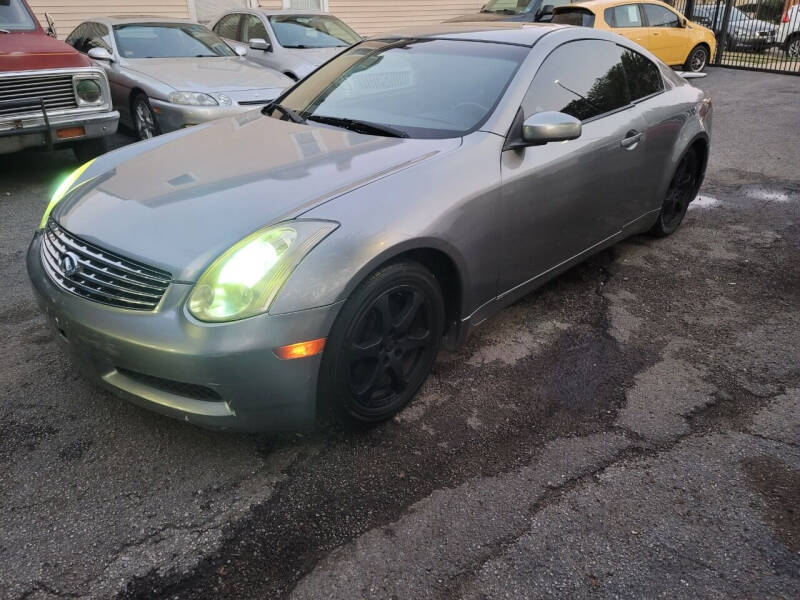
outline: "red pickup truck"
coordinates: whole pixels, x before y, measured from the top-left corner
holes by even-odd
[[[45,32],[25,0],[0,0],[0,155],[31,147],[55,148],[72,147],[79,159],[88,159],[106,150],[106,137],[116,131],[120,114],[113,110],[109,85],[105,73],[74,49]]]

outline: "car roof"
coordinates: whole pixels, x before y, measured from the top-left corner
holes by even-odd
[[[629,4],[653,4],[660,5],[673,10],[676,10],[667,4],[658,0],[585,0],[561,6],[556,8],[556,11],[562,12],[566,9],[573,8],[585,8],[591,10],[603,10],[610,7]]]
[[[520,45],[531,47],[542,37],[548,33],[562,29],[569,26],[546,23],[492,22],[459,22],[390,30],[369,37],[368,39],[443,38],[456,40],[490,42]]]
[[[108,16],[86,19],[86,21],[103,21],[112,25],[145,23],[165,23],[188,24],[197,24],[192,21],[187,19],[171,18],[149,15],[119,15],[115,16]]]

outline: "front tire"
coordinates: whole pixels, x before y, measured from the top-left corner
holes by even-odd
[[[685,71],[692,72],[702,72],[708,64],[710,58],[709,55],[709,51],[704,45],[697,45],[690,53],[683,67]]]
[[[143,140],[150,139],[160,134],[160,129],[151,105],[147,96],[143,93],[137,93],[134,97],[131,103],[133,125],[135,134],[139,140]]]
[[[430,373],[440,345],[445,322],[444,303],[440,287],[435,277],[420,264],[408,261],[389,264],[372,273],[350,296],[337,318],[327,342],[321,368],[319,392],[322,408],[350,422],[376,422],[389,419],[407,405]]]
[[[680,162],[668,189],[657,220],[651,229],[649,233],[657,237],[665,237],[670,235],[678,229],[687,211],[689,204],[694,198],[697,192],[700,174],[700,162],[696,151],[692,148],[685,153]]]

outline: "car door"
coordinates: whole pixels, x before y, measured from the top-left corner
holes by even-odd
[[[243,16],[241,13],[229,13],[219,19],[212,29],[218,36],[222,38],[233,48],[241,44],[240,27],[240,23]]]
[[[80,25],[65,41],[81,53],[86,54],[93,48],[102,48],[106,50],[114,57],[115,53],[112,33],[106,24],[92,21],[88,21]],[[128,116],[129,109],[127,100],[129,96],[129,88],[121,84],[119,73],[119,66],[117,61],[98,60],[92,60],[93,65],[104,70],[108,80],[113,104],[124,119]]]
[[[642,13],[638,4],[633,3],[615,6],[605,9],[604,14],[604,20],[614,32],[627,38],[641,45],[646,46],[648,35],[648,31],[644,24]]]
[[[545,59],[528,90],[521,109],[526,117],[539,112],[552,110],[564,112],[583,120],[582,136],[575,140],[504,151],[501,158],[502,197],[509,216],[506,261],[500,270],[500,290],[517,288],[607,240],[621,230],[629,216],[626,206],[631,196],[640,192],[636,179],[643,164],[643,156],[639,151],[646,124],[635,105],[631,105],[622,59],[622,48],[612,42],[599,40],[581,40],[567,43],[557,48]]]
[[[679,15],[665,7],[656,4],[642,3],[642,7],[647,27],[647,42],[642,44],[668,65],[682,64],[686,59],[689,52],[687,31],[683,28]]]
[[[248,45],[247,52],[247,58],[251,61],[263,66],[271,68],[278,68],[274,50],[274,41],[269,34],[266,26],[261,17],[253,14],[249,14],[244,17],[242,25],[242,42]],[[267,50],[250,48],[249,43],[251,39],[256,39],[258,38],[263,39],[272,46]]]

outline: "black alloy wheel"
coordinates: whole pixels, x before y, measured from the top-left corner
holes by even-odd
[[[400,262],[383,267],[368,277],[353,293],[344,306],[331,332],[323,359],[320,383],[320,398],[341,416],[355,421],[374,422],[388,419],[408,404],[431,370],[440,345],[444,324],[444,304],[438,282],[428,270],[415,262]]]
[[[683,156],[667,191],[658,219],[650,232],[654,235],[660,237],[666,237],[678,229],[687,211],[689,204],[694,198],[698,190],[699,174],[699,161],[695,149],[690,149]]]

